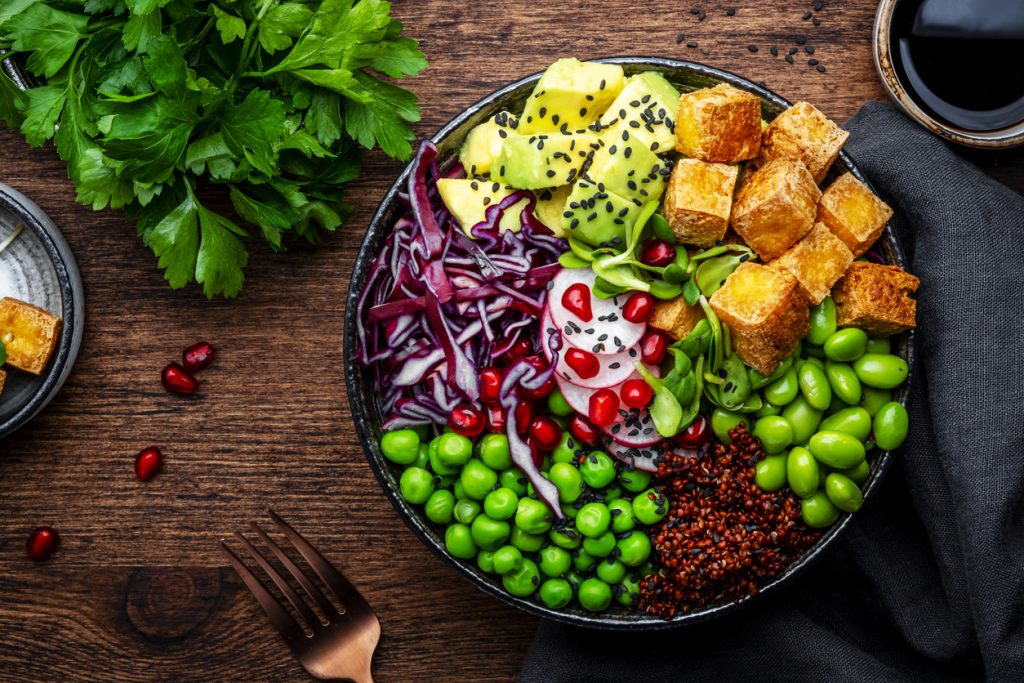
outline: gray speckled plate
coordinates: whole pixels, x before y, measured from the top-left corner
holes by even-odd
[[[72,368],[82,342],[84,319],[84,293],[77,265],[68,245],[55,225],[45,213],[29,199],[6,185],[0,184],[0,245],[4,244],[22,225],[20,232],[0,253],[0,298],[8,296],[28,302],[62,318],[63,325],[58,345],[43,375],[38,377],[7,367],[7,382],[0,399],[0,440],[29,421],[52,400],[64,383]]]

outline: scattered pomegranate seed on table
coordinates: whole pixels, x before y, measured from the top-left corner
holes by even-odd
[[[40,526],[33,530],[30,534],[26,542],[26,552],[28,557],[36,561],[46,561],[58,547],[60,542],[60,537],[58,532],[53,528],[49,526]]]
[[[197,380],[178,363],[172,362],[163,368],[161,375],[161,380],[164,387],[168,392],[184,395],[190,395],[194,394],[198,386]]]
[[[147,481],[153,478],[161,469],[163,458],[159,447],[154,445],[145,448],[137,454],[134,465],[135,473],[140,480]]]
[[[463,436],[470,438],[474,438],[483,433],[485,426],[485,416],[479,409],[467,403],[462,403],[455,406],[448,415],[448,426],[455,432]]]
[[[182,355],[182,364],[185,370],[189,373],[194,373],[208,366],[213,360],[215,356],[215,348],[209,342],[201,341],[185,349]]]

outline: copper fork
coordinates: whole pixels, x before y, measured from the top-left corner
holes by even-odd
[[[252,530],[277,558],[319,611],[318,616],[257,548],[238,530],[235,535],[252,557],[266,573],[288,601],[300,620],[294,619],[260,580],[227,545],[226,539],[221,539],[221,546],[234,568],[307,672],[318,679],[347,679],[360,683],[372,683],[371,662],[380,634],[379,621],[370,606],[346,578],[318,551],[272,510],[268,511],[275,525],[304,559],[342,607],[338,610],[317,586],[255,522],[251,523]]]

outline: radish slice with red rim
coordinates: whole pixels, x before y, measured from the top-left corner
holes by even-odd
[[[596,277],[592,269],[564,269],[553,278],[547,304],[553,322],[562,333],[563,341],[573,346],[600,355],[621,354],[638,343],[646,330],[646,323],[633,323],[622,317],[622,308],[629,296],[624,294],[608,299],[602,299],[595,296],[591,297],[592,318],[585,322],[563,306],[562,297],[567,289],[577,283],[584,283],[592,290]]]

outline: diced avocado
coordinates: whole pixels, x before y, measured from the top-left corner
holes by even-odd
[[[568,235],[593,245],[612,244],[623,244],[626,226],[634,223],[641,209],[640,201],[627,199],[607,190],[603,185],[594,183],[582,178],[574,186],[567,199],[561,220],[561,225]]]
[[[442,201],[458,222],[465,233],[472,237],[470,233],[471,228],[485,219],[485,213],[488,207],[495,205],[515,191],[513,188],[491,181],[473,179],[453,179],[441,178],[436,182]],[[525,198],[505,211],[499,224],[499,229],[518,231],[521,227],[520,215],[529,200]]]
[[[492,168],[492,176],[516,188],[523,189],[539,189],[559,186],[570,183],[575,179],[584,163],[599,145],[597,136],[592,133],[578,133],[567,135],[556,133],[531,135],[509,134],[505,140],[500,153]]]
[[[602,136],[606,139],[617,139],[625,129],[654,153],[663,153],[675,148],[675,120],[679,105],[680,93],[662,76],[655,72],[645,72],[628,78],[622,91],[600,119],[600,126],[608,132]]]
[[[633,137],[629,131],[623,130],[619,138],[606,140],[600,149],[595,152],[589,167],[584,170],[586,177],[596,183],[603,183],[606,189],[628,199],[637,199],[642,203],[659,199],[664,191],[665,183],[663,174],[667,174],[667,166],[643,143]]]
[[[548,227],[556,236],[563,237],[567,235],[561,224],[563,212],[572,188],[569,184],[557,188],[540,190],[536,192],[537,202],[534,212],[538,219]]]
[[[461,147],[459,158],[469,176],[480,176],[487,175],[491,169],[494,161],[500,153],[502,145],[505,139],[516,127],[516,120],[506,111],[501,111],[490,119],[472,129]]]
[[[556,61],[544,72],[527,101],[520,122],[519,133],[528,133],[561,131],[568,132],[584,129],[597,120],[621,91],[624,83],[624,74],[621,66],[579,61],[573,57]]]

